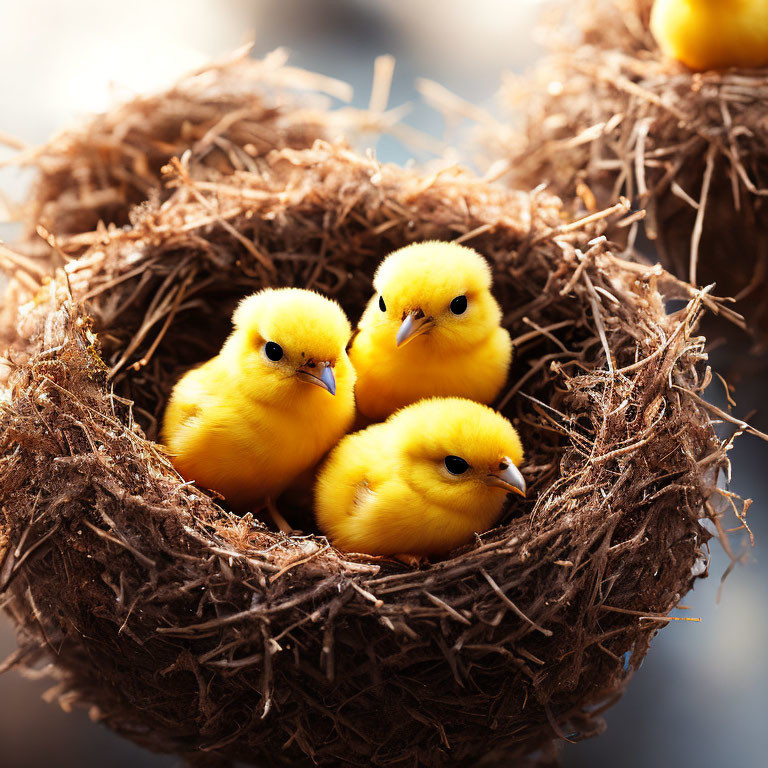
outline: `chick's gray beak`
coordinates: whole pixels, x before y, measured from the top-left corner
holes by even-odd
[[[296,375],[303,381],[320,387],[328,391],[331,395],[335,395],[336,391],[336,383],[331,363],[327,362],[320,362],[311,367],[309,363],[299,368]]]
[[[396,346],[399,347],[407,343],[417,336],[427,332],[434,326],[434,320],[425,316],[423,310],[417,309],[407,313],[404,318],[396,336]]]
[[[498,487],[509,492],[517,494],[525,497],[527,490],[525,481],[519,470],[512,462],[509,458],[505,457],[502,461],[497,471],[490,473],[486,477],[486,482],[489,486]]]

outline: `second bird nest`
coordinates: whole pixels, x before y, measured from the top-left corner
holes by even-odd
[[[716,480],[727,461],[701,395],[709,376],[696,322],[705,294],[690,291],[685,309],[669,314],[662,295],[665,274],[614,257],[595,223],[563,225],[560,201],[548,195],[506,192],[453,167],[430,175],[380,164],[341,145],[319,142],[306,148],[278,147],[260,157],[257,165],[206,182],[182,160],[168,166],[166,193],[132,211],[129,226],[77,237],[87,249],[15,313],[16,344],[0,407],[0,590],[19,629],[20,647],[11,663],[28,667],[52,659],[62,701],[89,703],[93,717],[149,748],[215,761],[241,760],[260,765],[461,765],[528,754],[561,738],[582,739],[600,731],[600,713],[618,698],[654,635],[706,565],[706,517],[721,530]],[[227,512],[218,500],[180,479],[154,439],[170,388],[183,370],[215,353],[228,332],[230,312],[241,297],[269,284],[315,288],[337,298],[355,321],[370,295],[372,271],[386,252],[425,239],[462,240],[487,257],[517,356],[498,408],[515,423],[526,447],[529,498],[494,529],[450,556],[418,570],[336,551],[319,535],[288,536]]]
[[[549,30],[550,52],[526,77],[507,76],[500,93],[502,110],[511,124],[486,123],[483,141],[488,158],[508,163],[495,169],[512,185],[530,189],[542,183],[566,200],[579,200],[578,210],[587,210],[612,205],[622,194],[648,213],[645,222],[612,231],[614,237],[642,249],[641,230],[654,242],[660,261],[680,277],[700,286],[716,282],[719,295],[737,298],[736,309],[747,317],[748,328],[764,339],[768,325],[764,309],[767,294],[768,241],[768,70],[734,70],[697,73],[663,57],[648,27],[652,0],[581,0],[575,5],[576,41],[563,36],[561,15]]]

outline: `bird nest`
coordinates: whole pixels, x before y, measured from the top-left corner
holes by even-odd
[[[710,379],[696,320],[707,294],[689,289],[686,307],[669,314],[661,290],[684,290],[660,270],[619,260],[600,236],[602,216],[564,225],[559,201],[547,194],[504,191],[453,167],[429,175],[376,162],[339,144],[319,142],[308,148],[281,147],[263,155],[258,165],[212,181],[197,179],[184,159],[168,164],[165,193],[132,210],[129,226],[76,235],[86,249],[14,313],[17,338],[0,404],[0,591],[19,632],[19,649],[5,666],[50,666],[62,705],[89,704],[92,717],[146,747],[216,764],[239,760],[263,766],[461,766],[548,750],[560,738],[579,740],[601,731],[600,713],[617,699],[680,599],[706,570],[708,528],[721,530],[720,501],[734,498],[716,482],[728,463],[701,393]],[[355,320],[369,297],[374,266],[390,250],[424,239],[461,239],[487,257],[516,352],[509,386],[497,405],[517,426],[525,446],[529,498],[473,543],[417,570],[390,561],[339,552],[310,530],[290,536],[228,511],[222,500],[180,479],[156,441],[158,419],[174,381],[187,367],[213,355],[227,334],[229,314],[241,297],[268,284],[311,287],[336,297]]]
[[[609,206],[623,194],[648,213],[645,223],[610,232],[613,237],[634,247],[640,228],[655,244],[660,261],[678,276],[696,285],[716,282],[718,294],[736,298],[736,309],[747,317],[749,329],[764,337],[768,330],[768,317],[765,312],[768,285],[768,70],[739,70],[697,73],[664,58],[647,27],[653,0],[579,0],[575,14],[580,33],[576,41],[563,38],[562,17],[549,29],[552,51],[525,77],[507,76],[500,91],[501,108],[512,119],[501,125],[488,121],[483,130],[484,152],[503,163],[494,169],[513,185],[530,188],[544,182],[565,200],[577,200],[580,210]]]

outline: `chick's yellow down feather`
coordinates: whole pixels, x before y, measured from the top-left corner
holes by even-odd
[[[315,507],[318,526],[334,545],[345,550],[376,555],[404,554],[422,556],[443,554],[471,540],[475,532],[486,532],[499,519],[507,492],[525,495],[525,482],[517,467],[523,459],[521,440],[510,422],[487,406],[459,398],[437,398],[421,401],[399,411],[386,421],[345,437],[329,456],[319,473],[315,491]]]
[[[165,412],[162,437],[181,476],[221,493],[234,507],[242,507],[283,490],[293,478],[314,465],[348,430],[354,417],[354,389],[355,374],[345,350],[352,328],[337,303],[310,291],[289,288],[264,290],[241,301],[233,316],[234,329],[217,356],[187,374],[176,384]]]
[[[508,332],[500,326],[501,311],[491,292],[491,271],[486,261],[472,249],[453,243],[432,241],[410,245],[392,253],[381,263],[374,277],[375,293],[359,322],[359,330],[350,349],[350,357],[358,375],[356,395],[359,412],[373,421],[384,419],[398,408],[430,396],[460,396],[488,404],[494,399],[506,381],[511,355],[511,341]]]
[[[651,30],[665,54],[682,62],[693,69],[701,70],[734,67],[754,68],[768,66],[768,0],[656,0],[651,14]]]

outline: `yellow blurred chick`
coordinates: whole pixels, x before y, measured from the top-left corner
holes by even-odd
[[[350,348],[350,357],[358,375],[356,397],[359,411],[370,420],[382,420],[399,408],[430,396],[459,396],[485,403],[491,402],[505,383],[511,356],[511,341],[508,332],[500,326],[501,311],[491,292],[491,271],[486,261],[472,249],[454,243],[433,241],[410,245],[392,253],[380,264],[374,278],[375,295],[370,301],[359,323],[359,331]]]
[[[651,29],[659,45],[665,54],[682,62],[693,69],[700,70],[734,67],[753,68],[768,66],[768,0],[656,0],[651,14]]]
[[[460,398],[423,400],[394,414],[385,422],[345,437],[331,453],[319,473],[315,491],[316,518],[320,530],[340,549],[374,555],[406,555],[416,558],[443,554],[472,540],[474,533],[487,531],[498,521],[507,493],[526,495],[526,483],[518,468],[524,454],[518,434],[509,421],[489,407]]]
[[[241,301],[233,316],[234,329],[217,356],[185,375],[174,388],[164,416],[162,436],[175,466],[184,478],[219,492],[238,509],[281,491],[298,475],[313,466],[348,430],[354,417],[354,371],[344,349],[351,334],[350,324],[338,304],[312,291],[289,288],[263,290]]]

